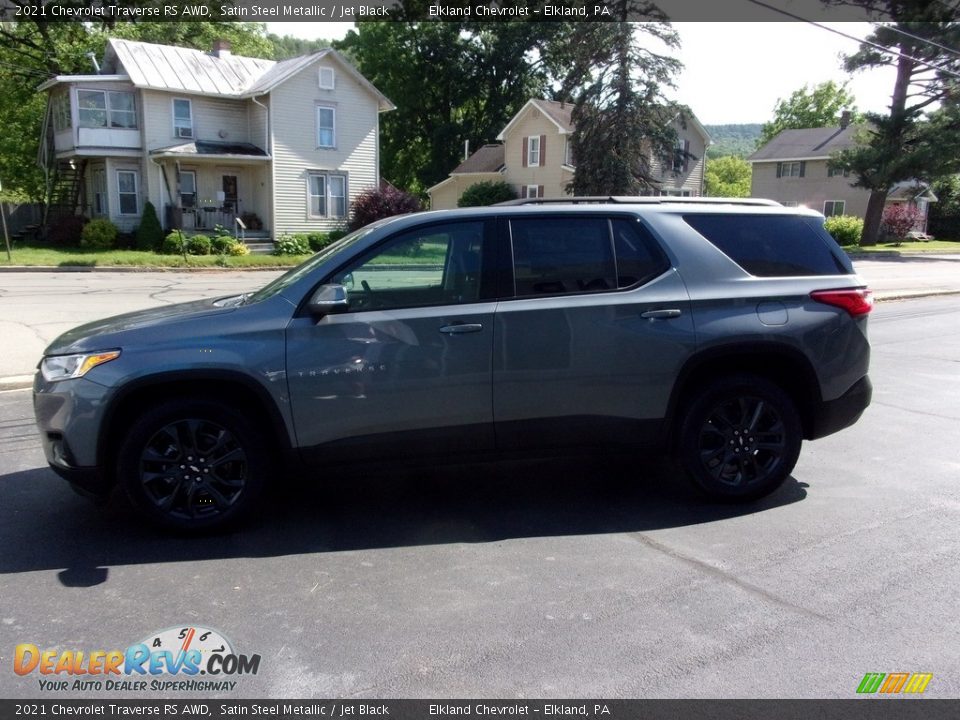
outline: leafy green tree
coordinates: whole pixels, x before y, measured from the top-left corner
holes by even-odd
[[[506,182],[483,181],[472,185],[465,190],[458,201],[458,207],[468,207],[489,206],[501,202],[516,199],[517,195],[513,188]]]
[[[929,233],[938,238],[948,238],[960,240],[960,175],[954,174],[937,179],[932,188],[939,201],[930,205],[928,228]]]
[[[704,176],[705,184],[705,195],[713,197],[750,197],[752,170],[750,163],[743,159],[732,155],[708,160]]]
[[[571,137],[571,149],[577,163],[577,171],[569,188],[574,195],[636,195],[658,188],[654,160],[668,167],[673,163],[677,137],[672,120],[683,117],[683,109],[665,100],[662,89],[673,85],[673,77],[682,66],[675,58],[651,50],[650,46],[679,47],[679,38],[669,23],[662,21],[631,23],[625,21],[628,15],[641,10],[658,17],[648,5],[641,9],[630,0],[617,0],[612,3],[615,15],[622,22],[576,23],[570,45],[572,56],[571,71],[564,85],[564,92],[575,92],[576,100],[572,114],[575,129]]]
[[[845,58],[845,67],[849,72],[880,67],[895,67],[896,75],[888,115],[869,113],[857,147],[844,151],[831,161],[834,166],[852,171],[856,179],[853,185],[870,190],[861,245],[873,245],[878,241],[888,191],[898,182],[915,179],[928,181],[960,171],[960,110],[957,93],[960,74],[960,56],[952,49],[960,46],[960,24],[957,10],[949,5],[921,0],[883,0],[879,5],[893,22],[876,26],[856,53]],[[851,0],[852,4],[876,6],[875,0]]]
[[[836,125],[841,114],[845,110],[851,112],[851,120],[856,120],[857,112],[854,96],[849,92],[846,83],[839,85],[831,80],[819,84],[811,88],[807,85],[795,91],[786,99],[778,99],[774,109],[774,119],[763,125],[757,147],[763,146],[784,130],[795,129],[828,127]]]
[[[508,121],[531,97],[547,95],[554,55],[549,51],[554,38],[567,29],[564,23],[363,22],[334,47],[347,53],[356,63],[359,70],[398,107],[381,118],[382,175],[392,183],[422,195],[428,187],[446,177],[459,160],[466,140],[474,148],[493,141]]]

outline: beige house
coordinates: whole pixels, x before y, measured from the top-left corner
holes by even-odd
[[[110,218],[123,232],[138,227],[146,200],[153,204],[165,229],[210,230],[217,223],[232,229],[247,225],[247,236],[276,237],[284,233],[328,230],[343,226],[351,200],[364,189],[379,186],[379,114],[395,107],[338,53],[330,49],[280,62],[232,55],[229,43],[218,41],[211,52],[111,38],[97,74],[54,77],[39,87],[49,95],[39,158],[53,187],[54,209],[61,213]]]
[[[572,104],[531,98],[496,137],[500,144],[485,145],[467,158],[451,172],[449,177],[428,190],[433,210],[454,208],[465,189],[480,181],[503,181],[512,186],[519,197],[533,197],[556,198],[568,195],[566,188],[573,178],[576,170],[570,151],[570,136],[574,127],[571,118]],[[654,166],[661,182],[660,194],[668,195],[699,196],[703,194],[703,179],[706,151],[711,139],[701,124],[690,113],[683,124],[679,119],[673,121],[678,135],[677,161],[672,168],[662,168],[655,161]]]
[[[825,216],[840,215],[865,216],[870,192],[864,188],[854,187],[849,172],[831,169],[828,164],[832,155],[855,145],[858,126],[850,125],[845,116],[839,125],[834,127],[784,130],[746,159],[752,164],[751,197],[776,200],[787,206],[805,206],[822,212]],[[925,230],[929,203],[938,199],[923,183],[911,181],[899,183],[888,194],[887,205],[906,204],[920,209],[922,219],[917,225],[917,231]]]

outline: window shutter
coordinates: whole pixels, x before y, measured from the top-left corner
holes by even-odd
[[[524,136],[522,144],[522,167],[528,167],[528,150],[529,138]]]
[[[776,166],[776,178],[780,178],[782,174],[782,163],[778,162]]]
[[[542,167],[546,165],[545,159],[546,155],[545,149],[546,135],[540,135],[540,141],[539,164]]]
[[[537,191],[537,197],[539,198],[543,198],[544,196],[544,187],[543,185],[539,185]]]
[[[806,162],[801,160],[800,164],[799,177],[802,177],[801,178],[805,176],[805,168]]]
[[[683,161],[683,171],[686,172],[689,170],[689,150],[690,144],[689,140],[685,140],[683,147],[684,154]]]

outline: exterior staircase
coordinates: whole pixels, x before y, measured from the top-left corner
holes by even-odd
[[[274,245],[269,231],[261,230],[246,230],[244,233],[244,242],[249,248],[252,254],[272,254],[274,250]]]
[[[85,159],[70,161],[61,160],[57,163],[43,225],[48,227],[59,219],[77,214],[80,207],[80,201],[83,188],[84,174],[87,162]]]

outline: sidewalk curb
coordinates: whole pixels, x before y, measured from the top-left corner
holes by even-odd
[[[33,384],[33,375],[16,375],[18,376],[0,377],[0,392],[30,388]]]
[[[151,267],[129,266],[106,266],[102,267],[92,266],[0,266],[0,273],[52,273],[97,272],[114,273],[189,272],[262,272],[266,271],[283,272],[294,268],[294,265],[286,266],[225,267],[208,266],[200,267]]]

